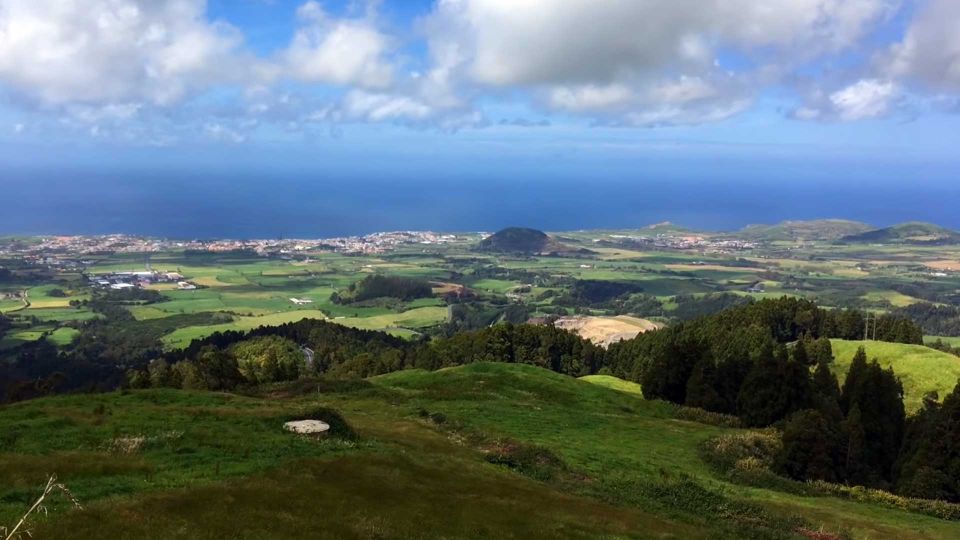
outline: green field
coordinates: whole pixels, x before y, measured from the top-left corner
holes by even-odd
[[[960,380],[960,358],[925,346],[868,341],[855,341],[831,340],[834,357],[833,370],[842,384],[857,348],[863,345],[869,360],[877,359],[883,368],[891,367],[902,382],[904,389],[904,404],[908,414],[921,408],[923,395],[931,391],[936,391],[941,399],[951,392]]]
[[[84,510],[71,509],[67,502],[56,497],[34,525],[34,538],[278,537],[359,538],[433,537],[454,538],[739,538],[762,527],[767,538],[790,538],[797,519],[811,530],[844,531],[853,538],[945,539],[960,536],[960,524],[877,505],[825,497],[803,497],[731,484],[713,474],[696,452],[698,442],[729,430],[675,419],[675,407],[525,365],[475,364],[432,372],[402,371],[363,382],[303,381],[267,388],[252,396],[160,390],[46,398],[0,408],[0,524],[12,523],[51,473],[56,473],[84,505]],[[284,420],[322,406],[335,407],[360,434],[357,442],[332,438],[316,441],[285,434],[280,426]],[[526,447],[552,457],[528,470],[491,463],[491,455]]]
[[[164,301],[125,306],[138,322],[168,318],[173,328],[163,339],[165,347],[179,347],[218,330],[240,330],[321,315],[339,323],[411,337],[431,333],[448,320],[442,295],[404,302],[335,303],[330,297],[373,273],[455,284],[469,288],[469,302],[493,316],[473,318],[473,325],[490,324],[498,311],[515,308],[514,323],[530,316],[569,315],[575,312],[603,316],[630,314],[666,322],[691,317],[690,311],[677,311],[678,298],[699,298],[721,292],[758,299],[791,296],[812,298],[825,307],[850,307],[881,313],[920,302],[948,305],[960,285],[960,272],[932,273],[960,257],[959,246],[840,244],[824,240],[793,241],[822,228],[836,231],[836,225],[817,222],[753,229],[738,235],[756,244],[744,249],[719,249],[655,247],[632,243],[624,238],[687,233],[675,228],[555,233],[569,246],[591,250],[573,255],[555,256],[476,252],[471,235],[451,244],[399,245],[378,254],[345,254],[319,250],[258,256],[251,252],[231,253],[186,252],[173,248],[153,254],[119,253],[83,256],[82,271],[37,269],[31,278],[2,285],[6,295],[27,291],[30,308],[13,298],[0,300],[0,310],[18,320],[18,330],[40,332],[98,316],[91,308],[68,306],[91,299],[92,291],[84,277],[119,271],[142,271],[147,267],[160,272],[177,272],[200,288],[180,291],[173,282],[148,285],[161,294]],[[579,280],[628,282],[637,296],[654,296],[661,306],[653,311],[616,307],[624,301],[558,302]],[[219,313],[233,321],[210,325],[208,319],[177,316]],[[709,242],[739,237],[728,233],[695,232]],[[757,281],[763,283],[766,291],[750,293],[746,290]],[[532,285],[530,292],[514,294],[520,285]],[[68,293],[64,298],[48,294],[56,288]],[[299,306],[291,298],[311,300]]]
[[[639,384],[607,375],[587,375],[579,378],[580,380],[614,390],[636,395],[642,397],[642,388]]]

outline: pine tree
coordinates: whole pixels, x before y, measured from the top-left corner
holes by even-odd
[[[902,442],[905,413],[902,400],[903,394],[902,385],[891,369],[883,370],[876,361],[866,364],[865,351],[861,348],[856,354],[841,393],[841,407],[847,411],[848,430],[851,437],[858,437],[861,430],[864,438],[856,447],[858,462],[855,468],[849,471],[851,481],[877,487],[885,487],[893,478],[893,470]]]
[[[782,437],[783,447],[776,461],[776,467],[780,472],[798,480],[808,480],[817,479],[832,482],[838,482],[843,477],[842,459],[843,437],[841,426],[833,422],[819,411],[808,409],[795,413],[786,424]]]
[[[687,383],[685,405],[717,412],[726,412],[726,404],[716,389],[717,379],[717,370],[711,357],[708,355],[697,363]]]
[[[848,415],[851,405],[850,399],[855,393],[859,393],[859,389],[862,385],[867,368],[867,357],[864,347],[859,347],[853,358],[842,388],[840,402],[841,410]]]
[[[859,485],[868,485],[872,480],[869,469],[865,464],[866,454],[866,433],[862,423],[861,414],[858,405],[854,404],[848,414],[844,426],[846,437],[844,468],[844,475],[848,482]]]
[[[794,412],[809,407],[811,403],[811,388],[808,368],[789,359],[785,347],[778,345],[775,354],[769,343],[763,350],[759,359],[745,379],[738,398],[738,411],[742,419],[747,425],[757,427],[767,426],[784,419]]]
[[[941,405],[929,402],[921,412],[910,420],[905,438],[903,455],[899,464],[898,492],[906,496],[941,499],[956,503],[960,501],[960,412],[960,384],[958,384]]]
[[[807,347],[805,344],[806,338],[797,341],[794,346],[793,351],[793,357],[794,361],[802,365],[807,366],[812,365],[812,361],[807,352]]]

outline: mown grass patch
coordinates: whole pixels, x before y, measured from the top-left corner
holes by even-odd
[[[942,399],[955,387],[960,379],[960,358],[925,346],[874,341],[857,341],[831,340],[835,360],[831,367],[841,384],[845,377],[857,348],[863,346],[869,360],[877,359],[883,368],[891,367],[902,382],[904,389],[904,404],[908,414],[921,409],[924,394],[931,391],[936,391]]]
[[[578,378],[581,380],[593,384],[642,397],[642,388],[639,384],[612,376],[606,375],[589,375]]]

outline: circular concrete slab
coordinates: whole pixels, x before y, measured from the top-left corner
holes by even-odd
[[[319,420],[308,420],[301,420],[288,422],[284,424],[284,428],[289,431],[300,434],[315,434],[327,432],[330,428],[328,424]]]

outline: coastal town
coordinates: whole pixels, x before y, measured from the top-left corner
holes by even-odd
[[[30,262],[58,266],[84,266],[83,256],[93,256],[111,253],[157,253],[169,251],[187,251],[221,253],[236,251],[249,251],[261,256],[289,258],[301,253],[318,252],[330,252],[368,255],[388,252],[402,245],[421,245],[425,247],[460,242],[474,242],[484,237],[485,233],[450,234],[427,231],[396,231],[374,233],[369,235],[311,239],[269,239],[247,240],[224,239],[204,240],[176,240],[117,234],[92,236],[45,236],[0,240],[0,256],[19,256]]]

